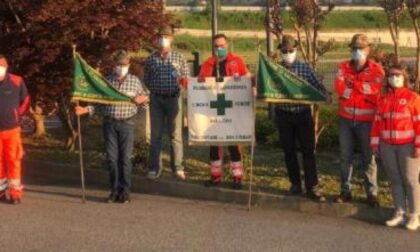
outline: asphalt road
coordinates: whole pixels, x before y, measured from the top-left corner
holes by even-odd
[[[312,251],[420,251],[420,232],[409,232],[400,228],[392,229],[379,225],[366,223],[349,219],[340,219],[278,210],[254,209],[250,212],[241,206],[137,194],[133,194],[133,201],[129,204],[103,204],[103,198],[107,196],[107,192],[100,190],[88,190],[88,203],[82,205],[79,197],[80,189],[72,187],[29,185],[23,203],[17,206],[0,203],[0,251]]]

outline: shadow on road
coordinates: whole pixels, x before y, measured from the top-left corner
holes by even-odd
[[[82,200],[82,194],[80,186],[75,183],[67,181],[47,180],[38,179],[34,180],[26,181],[26,186],[25,191],[30,192],[49,195],[63,196],[74,199],[78,199]],[[86,192],[89,189],[93,189],[97,190],[104,191],[104,197],[95,196],[86,194],[86,201],[100,203],[106,203],[105,198],[107,196],[107,192],[103,188],[95,187],[86,188]],[[62,190],[58,191],[54,191],[49,187],[54,187],[59,186],[63,188]],[[68,189],[71,189],[70,193]]]

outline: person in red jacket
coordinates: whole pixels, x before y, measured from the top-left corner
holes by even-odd
[[[228,39],[226,35],[222,34],[218,34],[214,36],[213,43],[216,51],[216,55],[208,59],[202,64],[199,75],[199,79],[203,81],[205,77],[211,77],[222,78],[226,76],[232,76],[239,79],[242,76],[251,76],[243,60],[239,57],[228,51]],[[228,146],[230,157],[230,169],[233,175],[233,187],[236,189],[241,189],[244,170],[242,160],[242,155],[241,146],[237,145]],[[205,185],[211,186],[220,184],[222,178],[223,156],[223,148],[220,146],[210,146],[211,178]],[[257,89],[253,88],[254,96]]]
[[[19,124],[20,117],[26,112],[29,107],[30,102],[28,93],[22,77],[8,73],[8,64],[5,56],[0,55],[0,201],[6,201],[6,190],[9,189],[10,203],[18,205],[21,201],[23,187],[21,183],[21,160],[23,155],[23,151],[21,139],[21,130]]]
[[[395,65],[389,68],[387,75],[387,80],[386,93],[380,98],[371,133],[371,146],[376,156],[380,157],[391,184],[391,190],[395,209],[394,216],[384,224],[392,227],[404,224],[407,229],[412,230],[417,230],[420,225],[419,217],[420,213],[420,186],[419,182],[420,168],[420,97],[408,88],[408,78],[404,68],[400,65]]]
[[[338,203],[351,202],[351,179],[353,168],[353,160],[354,148],[356,143],[360,144],[361,160],[361,164],[364,175],[364,185],[369,205],[374,206],[378,206],[377,193],[377,168],[376,163],[369,145],[371,126],[376,109],[377,101],[381,90],[384,73],[383,69],[379,64],[368,58],[370,49],[367,37],[363,34],[354,35],[350,44],[352,56],[351,61],[346,61],[340,64],[338,74],[334,84],[339,102],[339,130],[340,154],[341,194],[334,200]]]

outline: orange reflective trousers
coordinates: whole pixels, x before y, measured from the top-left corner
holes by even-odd
[[[22,170],[21,162],[23,155],[23,150],[21,138],[21,131],[20,127],[14,129],[8,130],[0,131],[0,194],[5,193],[7,188],[9,189],[9,194],[12,199],[20,199],[22,195],[22,191],[23,187],[21,183],[21,168]]]

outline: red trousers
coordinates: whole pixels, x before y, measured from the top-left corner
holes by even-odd
[[[23,187],[21,183],[21,162],[23,154],[23,150],[21,138],[21,131],[20,127],[14,129],[8,130],[0,131],[0,194],[5,192],[8,187],[9,193],[11,198],[16,199],[20,199],[22,195],[22,191]]]

